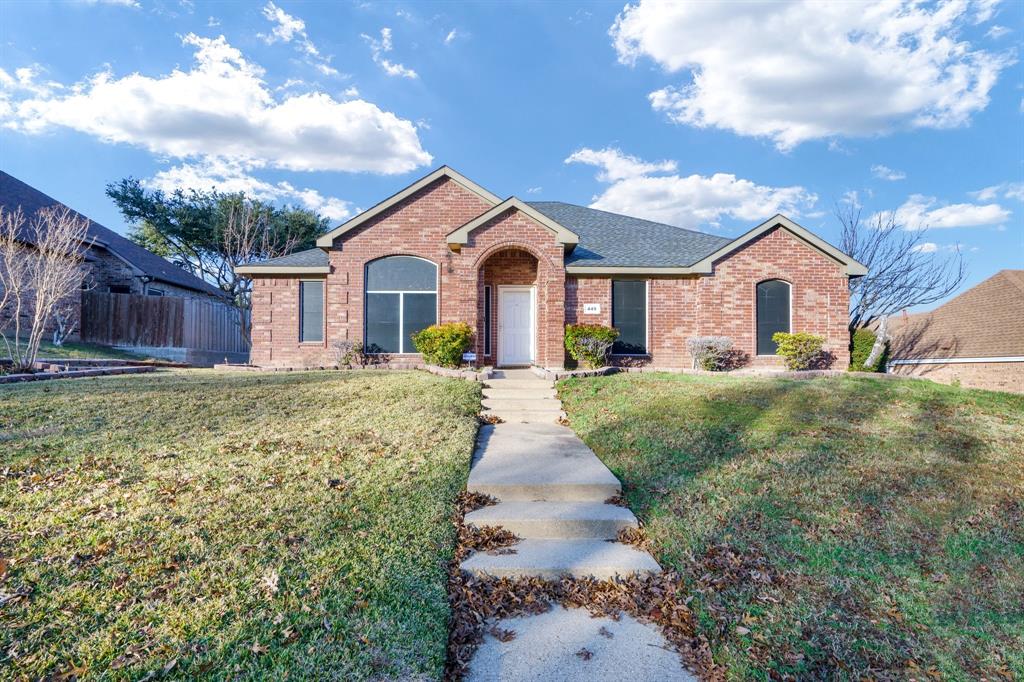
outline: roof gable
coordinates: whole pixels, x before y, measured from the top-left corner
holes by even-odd
[[[448,166],[442,166],[391,196],[342,224],[318,238],[316,245],[321,248],[330,248],[336,238],[356,228],[429,185],[443,178],[447,178],[455,182],[464,188],[476,194],[492,205],[498,205],[501,200],[496,196]]]
[[[849,256],[811,232],[782,215],[778,214],[715,251],[692,265],[693,273],[708,274],[712,272],[714,262],[723,258],[765,233],[777,227],[784,229],[844,266],[844,271],[849,277],[867,275],[867,268]]]
[[[515,197],[510,197],[447,235],[447,244],[456,251],[460,245],[466,244],[470,233],[506,211],[517,210],[552,232],[559,243],[569,247],[575,246],[579,241],[579,235]]]

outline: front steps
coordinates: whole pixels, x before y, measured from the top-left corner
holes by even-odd
[[[604,540],[582,539],[525,539],[513,546],[491,552],[476,552],[462,563],[462,569],[477,575],[486,575],[494,577],[513,577],[532,576],[553,580],[565,575],[605,579],[637,573],[645,574],[657,572],[661,569],[651,556],[630,546]]]
[[[511,423],[557,423],[564,415],[560,402],[557,398],[552,381],[542,379],[529,370],[496,370],[491,378],[485,380],[483,391],[483,416]]]
[[[484,414],[499,416],[505,423],[481,426],[467,490],[497,498],[500,503],[468,513],[464,522],[474,527],[503,527],[523,539],[518,544],[490,552],[476,552],[462,563],[462,569],[481,576],[508,577],[536,576],[551,579],[566,575],[604,579],[636,573],[647,574],[661,570],[650,554],[615,541],[622,529],[639,527],[635,517],[630,510],[606,502],[621,492],[620,482],[596,456],[570,429],[554,422],[563,414],[551,382],[523,370],[508,370],[485,383]]]

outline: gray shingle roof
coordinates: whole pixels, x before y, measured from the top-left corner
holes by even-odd
[[[528,202],[530,206],[579,235],[580,242],[566,259],[566,265],[581,266],[624,267],[677,267],[691,265],[729,243],[731,239],[637,218],[561,202]]]
[[[253,263],[250,267],[325,267],[329,265],[329,258],[327,252],[319,248],[314,248],[297,252],[257,263]]]
[[[89,220],[88,235],[105,245],[106,249],[127,261],[153,279],[219,297],[226,297],[225,292],[199,278],[104,226],[75,212],[73,213]],[[0,207],[12,212],[20,207],[27,221],[40,209],[64,204],[5,172],[0,170]]]
[[[616,267],[678,267],[691,265],[729,243],[731,239],[646,220],[561,202],[528,202],[530,206],[579,235],[580,241],[566,260],[566,265]],[[254,264],[249,267],[320,267],[329,265],[328,254],[321,249],[315,248]]]

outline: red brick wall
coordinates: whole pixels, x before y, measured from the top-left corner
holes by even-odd
[[[835,368],[845,368],[849,361],[847,324],[848,314],[848,284],[841,266],[787,231],[777,229],[767,233],[716,263],[714,275],[701,277],[652,278],[648,280],[649,307],[648,312],[649,364],[661,367],[689,367],[693,364],[686,348],[687,338],[703,335],[726,335],[732,338],[737,349],[747,353],[753,365],[782,365],[778,357],[756,357],[756,285],[766,279],[784,279],[792,285],[792,330],[809,332],[826,337],[826,346],[836,357]],[[607,277],[571,277],[567,278],[567,321],[611,325],[611,282]],[[601,314],[583,314],[585,303],[601,304]]]
[[[498,284],[534,284],[537,292],[537,364],[557,368],[564,363],[564,324],[568,322],[611,323],[611,279],[598,277],[565,277],[564,250],[550,231],[512,208],[474,231],[457,253],[446,244],[446,235],[492,207],[487,202],[449,179],[442,179],[340,238],[329,253],[332,270],[326,277],[325,341],[319,344],[298,343],[298,279],[293,277],[258,277],[253,285],[253,363],[267,365],[316,365],[333,363],[332,341],[363,339],[364,266],[370,260],[391,255],[415,255],[439,265],[439,321],[465,321],[477,330],[475,351],[483,363],[494,363],[498,356]],[[713,277],[654,278],[649,281],[649,316],[650,364],[663,367],[689,367],[686,340],[694,335],[727,335],[758,364],[777,364],[778,358],[755,358],[755,286],[764,279],[779,278],[792,283],[793,330],[823,335],[840,368],[847,366],[847,280],[839,265],[785,230],[772,230],[716,264]],[[484,359],[484,285],[492,285],[492,356]],[[584,303],[600,303],[601,314],[583,315]]]

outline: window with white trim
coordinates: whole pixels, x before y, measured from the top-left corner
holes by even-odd
[[[777,343],[771,338],[775,333],[782,332],[789,333],[791,328],[790,310],[791,302],[791,287],[789,283],[782,280],[767,280],[757,284],[756,291],[757,355],[776,355]]]
[[[299,283],[300,288],[299,323],[299,341],[305,343],[315,343],[323,341],[324,312],[324,282],[320,280],[304,280]]]
[[[391,256],[372,261],[366,265],[365,289],[365,333],[364,342],[367,353],[416,353],[412,340],[414,334],[437,322],[437,266],[428,260],[411,256]]]

